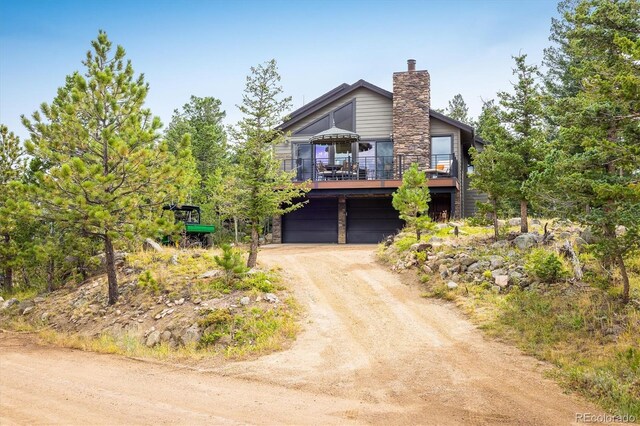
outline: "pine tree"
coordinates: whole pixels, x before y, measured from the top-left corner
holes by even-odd
[[[461,94],[456,94],[449,102],[445,114],[449,117],[464,123],[467,124],[472,125],[472,121],[468,114],[468,107]]]
[[[543,193],[547,201],[557,211],[569,218],[591,226],[595,240],[594,248],[601,258],[618,266],[623,286],[623,302],[629,301],[629,281],[624,258],[640,249],[640,129],[638,125],[640,117],[640,3],[636,0],[616,1],[598,0],[583,0],[564,16],[562,44],[567,61],[572,64],[570,83],[558,77],[555,82],[560,86],[567,85],[554,106],[559,127],[558,138],[555,148],[546,158],[546,171],[535,176],[540,184],[547,184]],[[580,82],[577,90],[571,85],[575,80]]]
[[[202,183],[206,182],[209,176],[216,170],[227,165],[229,161],[229,149],[225,130],[222,121],[226,115],[225,111],[221,109],[221,101],[212,97],[202,97],[191,96],[190,101],[183,106],[181,110],[175,110],[171,121],[164,135],[171,150],[176,153],[185,134],[191,134],[192,153],[195,159],[197,171]]]
[[[484,140],[486,144],[483,150],[479,151],[474,148],[470,149],[475,172],[471,175],[471,187],[485,193],[488,198],[488,204],[485,208],[492,213],[494,229],[494,236],[497,241],[499,235],[498,216],[501,206],[510,200],[517,197],[519,187],[518,182],[511,177],[517,175],[523,164],[522,158],[518,154],[511,151],[512,142],[511,137],[500,121],[500,110],[492,100],[484,103],[481,115],[478,120],[478,135]]]
[[[517,82],[513,84],[513,93],[503,92],[498,93],[501,108],[500,119],[510,133],[510,137],[502,147],[504,151],[520,156],[521,166],[511,177],[517,184],[519,188],[516,197],[520,204],[521,222],[521,233],[528,233],[528,206],[531,195],[529,181],[531,173],[536,170],[542,158],[542,152],[546,137],[543,119],[543,110],[542,95],[537,81],[538,71],[536,66],[526,64],[526,55],[522,54],[514,58],[516,65],[512,72],[517,76]]]
[[[399,212],[401,218],[411,227],[415,229],[417,239],[420,240],[422,231],[430,230],[432,223],[428,214],[428,206],[431,199],[425,172],[419,171],[416,162],[404,173],[401,186],[394,192],[392,202],[393,207]]]
[[[163,204],[181,199],[181,188],[190,185],[190,178],[179,166],[181,159],[189,155],[188,140],[184,140],[176,158],[160,140],[158,131],[161,126],[160,120],[143,107],[149,88],[142,75],[136,78],[130,61],[125,61],[125,51],[120,45],[112,53],[112,44],[101,30],[82,64],[87,68],[84,75],[76,72],[69,76],[51,104],[42,104],[40,112],[34,112],[32,121],[22,117],[31,137],[27,144],[28,152],[49,167],[34,174],[37,184],[35,190],[44,214],[60,229],[77,234],[78,238],[91,238],[99,240],[104,246],[109,287],[108,298],[110,304],[114,304],[118,297],[117,280],[114,257],[115,247],[123,239],[134,240],[147,235],[157,235],[158,229],[173,227],[158,214]]]
[[[251,68],[251,74],[247,77],[242,104],[238,106],[244,117],[237,125],[233,132],[233,136],[237,143],[236,154],[238,163],[237,172],[238,183],[246,194],[239,199],[243,218],[247,220],[251,231],[251,243],[247,264],[248,268],[255,266],[258,252],[259,235],[264,221],[276,215],[280,215],[302,207],[302,203],[293,201],[308,192],[308,187],[293,183],[294,172],[285,172],[281,170],[281,164],[273,155],[274,146],[284,141],[285,135],[276,127],[284,120],[284,114],[290,107],[290,97],[282,98],[283,89],[279,84],[280,80],[275,59]]]
[[[224,277],[225,283],[228,287],[233,281],[236,278],[247,272],[247,268],[244,264],[240,252],[231,247],[229,244],[223,244],[221,248],[223,252],[221,256],[214,256],[215,263],[223,269],[225,275]]]
[[[2,265],[2,285],[7,292],[13,289],[13,275],[14,267],[19,263],[21,256],[20,240],[15,238],[21,226],[21,219],[25,211],[25,206],[21,201],[23,192],[20,188],[20,181],[25,171],[25,163],[23,157],[22,147],[19,138],[4,125],[0,125],[0,265]]]

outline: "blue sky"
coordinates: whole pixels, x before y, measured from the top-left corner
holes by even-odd
[[[150,85],[147,106],[167,124],[174,109],[188,101],[190,95],[221,98],[229,125],[240,118],[235,105],[240,102],[246,76],[251,66],[273,58],[277,59],[286,95],[292,96],[295,109],[342,83],[352,83],[361,78],[388,90],[392,90],[392,72],[405,70],[407,58],[416,58],[418,69],[430,70],[432,86],[432,108],[445,107],[450,98],[460,92],[469,105],[473,117],[479,113],[483,99],[494,98],[497,91],[508,89],[511,78],[512,54],[527,53],[531,62],[539,63],[548,40],[551,17],[556,15],[556,1],[535,0],[443,1],[198,1],[194,0],[112,1],[16,1],[0,0],[0,121],[22,137],[28,136],[19,119],[21,114],[30,115],[43,102],[50,102],[68,74],[82,69],[82,61],[99,29],[105,29],[113,43],[123,45],[137,72],[144,73]]]

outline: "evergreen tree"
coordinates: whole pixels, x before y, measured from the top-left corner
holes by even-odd
[[[19,181],[24,173],[25,169],[22,148],[19,138],[4,125],[0,125],[0,265],[2,265],[2,285],[7,292],[13,289],[13,275],[14,269],[20,261],[22,251],[20,245],[20,239],[16,239],[16,234],[19,234],[25,207],[21,202],[22,192]]]
[[[402,184],[393,194],[392,205],[400,214],[400,218],[404,220],[409,226],[415,229],[417,239],[420,240],[421,232],[430,229],[432,225],[428,212],[428,206],[431,199],[425,172],[419,171],[417,162],[415,163],[404,173]]]
[[[143,107],[149,88],[142,75],[136,78],[130,61],[125,61],[125,51],[120,45],[112,53],[112,44],[101,30],[82,64],[87,68],[84,75],[77,72],[68,77],[51,104],[42,104],[40,112],[34,112],[32,121],[22,117],[31,137],[27,144],[28,152],[49,167],[35,173],[37,195],[44,215],[54,222],[57,228],[76,234],[78,238],[91,238],[99,240],[104,246],[109,287],[109,303],[114,304],[118,297],[117,280],[114,256],[116,245],[123,239],[133,240],[146,235],[157,235],[159,228],[170,229],[173,225],[163,220],[158,213],[163,204],[181,198],[181,188],[190,185],[190,178],[179,166],[181,160],[189,155],[188,138],[181,143],[177,159],[168,149],[167,144],[159,141],[160,120]]]
[[[290,97],[282,98],[283,89],[279,84],[280,80],[275,59],[260,65],[251,68],[251,74],[247,77],[242,104],[238,106],[244,117],[233,131],[234,138],[237,142],[236,151],[238,164],[236,176],[244,194],[239,200],[242,217],[247,220],[251,233],[251,243],[247,264],[248,268],[255,266],[258,252],[259,235],[264,221],[276,215],[280,215],[302,207],[302,203],[292,201],[306,194],[308,188],[292,182],[295,173],[281,171],[281,164],[273,155],[274,146],[283,142],[286,135],[276,128],[284,120],[284,114],[290,107]]]
[[[546,135],[543,120],[543,110],[542,95],[537,82],[538,70],[536,66],[526,64],[526,54],[514,57],[516,65],[513,72],[517,77],[517,82],[513,84],[513,93],[502,92],[498,93],[501,108],[500,119],[510,133],[510,137],[499,147],[505,154],[509,153],[516,154],[520,157],[520,168],[510,177],[518,187],[516,198],[520,202],[521,224],[521,233],[528,233],[528,206],[531,195],[529,181],[530,175],[538,167],[541,160],[543,147],[546,140]]]
[[[498,216],[501,206],[518,195],[518,182],[511,177],[517,175],[523,164],[523,159],[516,153],[509,150],[513,143],[511,137],[500,121],[500,110],[492,100],[484,103],[483,108],[478,120],[478,135],[487,143],[482,151],[471,148],[471,154],[474,167],[474,172],[471,178],[471,187],[485,193],[488,198],[488,205],[482,209],[487,210],[492,214],[494,229],[494,235],[497,241],[499,235],[498,222]]]
[[[636,0],[615,1],[601,0],[583,0],[569,13],[565,13],[563,25],[567,29],[562,40],[567,60],[573,65],[571,69],[572,81],[580,81],[578,91],[570,86],[563,92],[566,96],[558,98],[554,109],[557,113],[559,129],[556,147],[546,158],[546,171],[536,176],[539,183],[546,183],[546,190],[539,190],[554,209],[568,217],[591,226],[595,239],[594,248],[607,263],[618,265],[623,286],[623,301],[629,301],[629,282],[624,259],[640,248],[640,128],[638,124],[640,117],[640,3]],[[557,79],[559,85],[570,84]]]
[[[445,114],[449,117],[469,125],[472,125],[472,121],[468,114],[468,107],[461,94],[456,94],[449,102]]]
[[[227,165],[229,161],[229,149],[225,130],[222,121],[226,115],[225,111],[221,110],[221,101],[212,97],[202,97],[191,96],[190,101],[183,106],[181,111],[175,110],[171,121],[166,131],[165,137],[170,148],[173,152],[177,151],[185,135],[190,133],[193,157],[195,158],[196,168],[202,183],[206,182],[209,176],[216,170]]]

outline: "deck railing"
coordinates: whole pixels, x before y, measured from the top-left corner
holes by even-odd
[[[320,160],[315,161],[310,159],[282,159],[282,168],[286,171],[295,171],[294,181],[301,181],[309,180],[316,181],[347,180],[393,180],[402,179],[404,172],[414,163],[418,163],[421,170],[425,171],[429,179],[458,177],[458,162],[453,154],[431,155],[430,162],[426,162],[424,157],[413,155],[404,155],[370,158],[361,158],[355,161],[348,159],[332,163]]]

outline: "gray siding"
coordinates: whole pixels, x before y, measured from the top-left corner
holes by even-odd
[[[284,130],[292,134],[336,108],[355,99],[355,131],[360,135],[362,139],[389,139],[392,132],[392,101],[385,97],[369,90],[365,88],[361,88],[328,105]],[[285,144],[275,146],[275,154],[277,158],[286,159],[292,157],[292,146],[291,142],[305,142],[309,140],[309,135],[302,136],[291,136]]]

